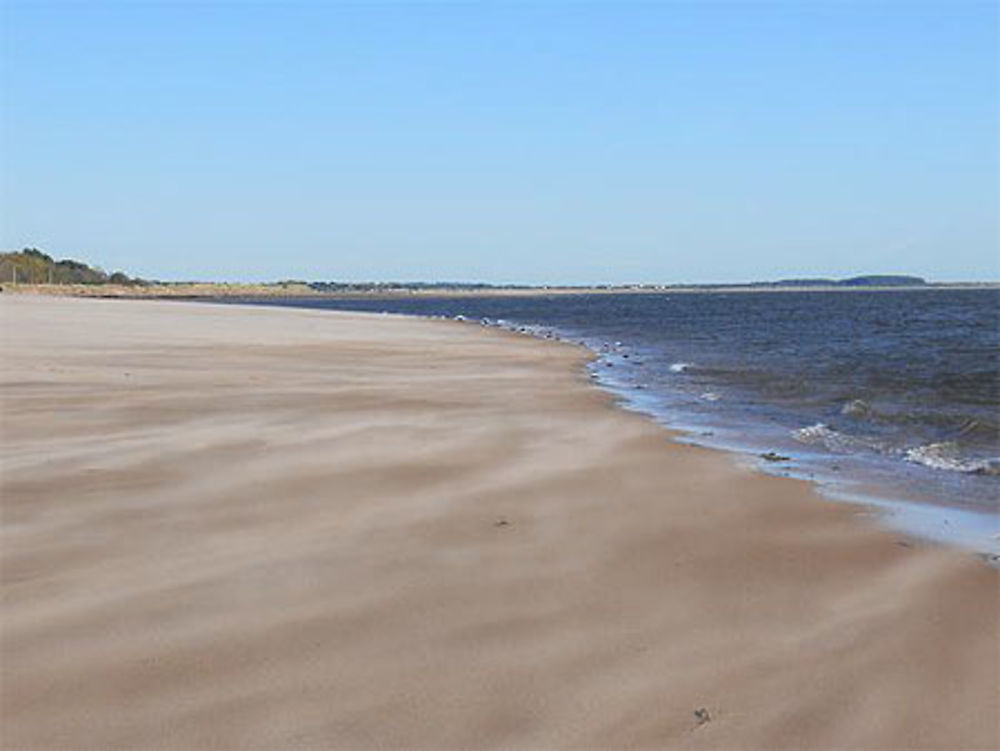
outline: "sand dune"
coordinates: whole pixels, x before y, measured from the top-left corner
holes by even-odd
[[[2,299],[2,746],[9,749],[628,747],[729,748],[996,748],[998,738],[998,574],[971,555],[902,540],[859,519],[859,508],[822,501],[803,483],[753,474],[719,453],[673,444],[665,430],[617,409],[582,377],[580,350],[467,325],[312,311],[141,301],[24,298]]]

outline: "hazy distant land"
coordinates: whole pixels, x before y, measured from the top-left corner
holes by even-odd
[[[738,283],[707,283],[560,285],[502,284],[454,281],[334,281],[286,280],[252,283],[216,281],[166,281],[145,279],[120,271],[110,272],[74,259],[57,260],[48,254],[35,248],[26,248],[17,252],[0,253],[0,290],[7,292],[103,297],[182,298],[282,296],[334,296],[420,294],[451,295],[613,293],[640,292],[782,291],[994,287],[1000,282],[933,282],[918,276],[895,274],[870,274],[841,279],[822,277],[796,278]]]

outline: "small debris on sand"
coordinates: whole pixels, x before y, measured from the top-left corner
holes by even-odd
[[[698,725],[703,725],[711,721],[711,716],[709,712],[705,707],[694,709],[693,715]]]
[[[770,451],[760,455],[765,460],[771,462],[778,462],[789,461],[790,457],[783,455],[777,453],[772,451]]]
[[[494,527],[505,527],[510,525],[510,521],[505,518],[501,517],[494,521]]]

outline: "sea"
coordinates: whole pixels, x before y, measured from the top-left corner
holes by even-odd
[[[795,291],[781,290],[574,294],[352,297],[268,299],[264,304],[446,318],[584,345],[596,355],[587,368],[595,384],[613,393],[622,407],[644,413],[675,432],[682,441],[726,450],[762,471],[812,480],[826,496],[862,504],[867,513],[915,538],[958,545],[1000,561],[1000,288]]]

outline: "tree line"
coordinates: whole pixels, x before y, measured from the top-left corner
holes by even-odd
[[[120,271],[109,273],[98,267],[94,267],[79,261],[68,259],[57,260],[37,248],[25,248],[20,251],[0,253],[0,283],[49,284],[80,284],[99,285],[104,284],[137,285],[146,284],[144,280],[131,277]]]

